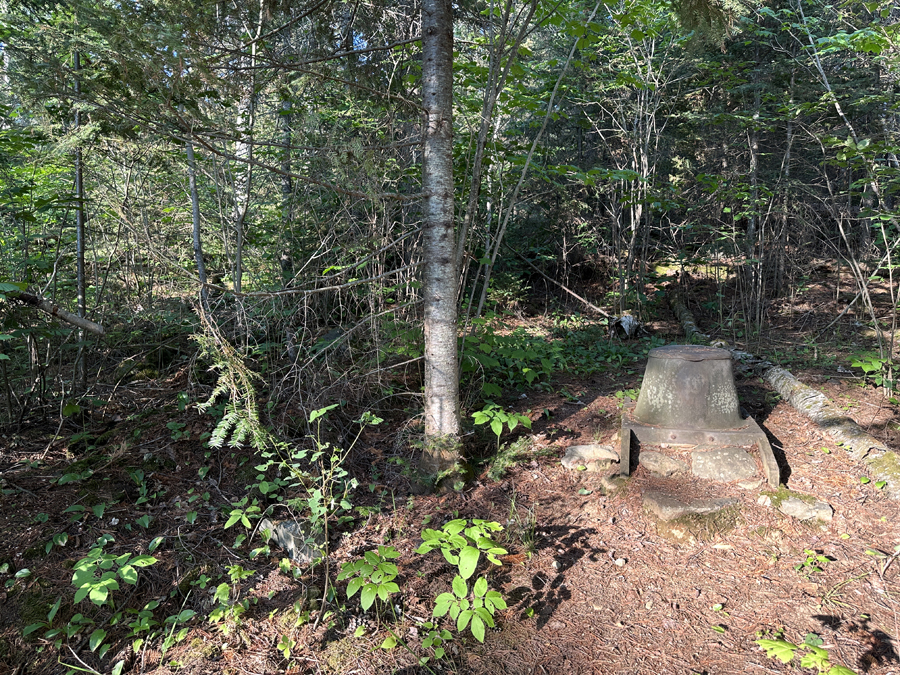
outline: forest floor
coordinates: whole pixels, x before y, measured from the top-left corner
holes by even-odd
[[[210,418],[176,404],[187,374],[124,385],[91,424],[93,450],[67,430],[65,441],[54,441],[55,423],[2,432],[0,544],[0,673],[108,672],[121,660],[124,672],[164,674],[373,673],[610,674],[815,672],[768,657],[755,640],[776,637],[801,645],[806,639],[828,651],[831,663],[873,675],[900,674],[900,517],[897,500],[865,476],[865,465],[850,458],[756,377],[737,378],[740,401],[770,436],[787,487],[826,502],[834,508],[833,521],[819,524],[797,521],[758,500],[764,489],[728,488],[740,504],[729,522],[710,522],[679,542],[642,509],[642,494],[654,481],[641,465],[618,490],[601,473],[566,471],[559,462],[568,445],[597,442],[616,445],[624,394],[639,387],[646,359],[586,377],[562,374],[541,388],[521,391],[504,403],[533,418],[532,430],[518,428],[509,438],[528,439],[497,481],[490,478],[485,464],[461,492],[416,496],[401,468],[412,456],[388,422],[365,432],[345,465],[362,485],[350,496],[360,517],[332,533],[328,574],[334,583],[338,566],[384,544],[399,551],[395,610],[361,612],[358,597],[347,600],[344,581],[321,613],[326,567],[302,568],[278,563],[283,551],[250,559],[247,552],[260,543],[233,545],[241,524],[222,530],[229,512],[245,495],[256,474],[244,453],[204,450],[198,437],[211,429]],[[852,313],[815,338],[843,310],[833,283],[823,277],[794,299],[770,304],[763,338],[741,348],[769,357],[827,395],[872,434],[894,449],[900,447],[900,409],[849,366],[854,352],[872,347]],[[508,602],[482,643],[455,631],[444,658],[421,667],[423,627],[437,595],[450,590],[454,569],[438,553],[416,554],[423,530],[456,518],[494,520],[506,528],[495,537],[508,554],[486,577]],[[115,608],[73,602],[72,569],[105,533],[114,536],[105,553],[152,555],[158,562],[137,569],[138,583],[112,590]],[[132,652],[129,630],[148,638],[156,627],[140,633],[138,611],[155,599],[161,604],[153,617],[157,622],[190,608],[198,614],[166,633],[184,636],[162,655],[159,638]],[[205,618],[216,605],[210,593],[236,565],[253,574],[234,581],[231,601],[250,600],[242,617],[215,625]],[[701,329],[714,333],[718,315],[711,284],[698,283],[689,296]],[[682,340],[679,327],[663,307],[648,328],[658,343]],[[90,640],[99,627],[111,648],[101,661]],[[71,632],[58,650],[44,633],[60,628]],[[379,648],[392,631],[409,647]],[[28,636],[22,637],[26,625],[43,624]],[[46,618],[58,598],[63,598],[51,621]],[[109,624],[115,610],[123,613],[118,625]],[[539,316],[519,321],[538,326]]]

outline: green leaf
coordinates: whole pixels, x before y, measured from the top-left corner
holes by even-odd
[[[446,616],[451,606],[456,600],[454,596],[449,593],[442,593],[435,598],[435,606],[433,612],[433,616],[438,617]]]
[[[474,610],[476,615],[489,627],[494,627],[495,623],[492,615],[490,610],[486,608],[478,608]]]
[[[487,591],[488,586],[487,581],[484,577],[479,577],[475,583],[473,589],[474,595],[477,597],[484,597]]]
[[[89,589],[89,599],[95,604],[102,607],[107,601],[109,594],[109,588],[105,585],[97,586]],[[117,590],[119,585],[116,585],[112,590]]]
[[[839,665],[835,665],[830,668],[824,675],[856,675],[855,671]]]
[[[783,663],[789,663],[793,658],[798,646],[792,643],[782,640],[759,639],[755,642],[766,651],[766,655],[770,658],[778,659]]]
[[[332,405],[316,410],[310,413],[309,420],[309,424],[311,424],[319,418],[325,415],[333,409],[337,408],[339,404],[332,404]]]
[[[55,603],[48,614],[47,618],[48,624],[52,623],[61,605],[62,597],[58,597]]]
[[[485,597],[486,604],[491,604],[496,609],[502,610],[507,609],[507,605],[505,601],[500,593],[496,591],[488,591]]]
[[[807,652],[801,659],[801,667],[808,668],[813,668],[819,671],[825,670],[831,665],[829,659],[829,653],[827,650],[817,646],[806,644]]]
[[[216,591],[214,595],[214,600],[221,604],[225,604],[228,602],[230,595],[230,587],[228,584],[223,582],[217,586]]]
[[[363,588],[360,599],[360,604],[364,610],[368,610],[372,605],[376,597],[376,587],[372,584],[366,584]]]
[[[466,546],[460,551],[459,558],[459,572],[463,579],[469,579],[474,573],[480,556],[480,552],[477,548],[470,546]]]
[[[106,631],[100,628],[96,628],[92,633],[89,640],[89,647],[92,652],[96,650],[98,646],[100,646],[107,635]]]
[[[465,629],[468,624],[470,620],[474,615],[474,612],[471,610],[465,610],[460,613],[457,619],[457,629],[460,633]]]
[[[485,635],[485,624],[480,616],[473,614],[471,621],[471,631],[473,635],[479,642],[483,643]]]
[[[452,584],[452,589],[457,598],[464,599],[468,594],[468,588],[466,583],[461,576],[458,575],[454,577]]]
[[[454,535],[460,533],[466,526],[468,522],[464,519],[457,519],[450,521],[443,526],[443,532],[450,535]],[[439,531],[437,534],[440,535]]]
[[[130,565],[126,565],[121,567],[118,572],[120,577],[127,583],[133,585],[137,584],[138,574],[136,569]]]
[[[503,429],[503,422],[496,418],[491,421],[490,425],[491,429],[496,436],[499,437],[501,436]]]
[[[380,648],[385,650],[389,650],[393,648],[397,645],[397,641],[395,637],[391,634],[386,637],[382,644]]]
[[[364,578],[360,577],[356,577],[349,582],[347,588],[347,599],[351,598],[361,589],[365,582]]]

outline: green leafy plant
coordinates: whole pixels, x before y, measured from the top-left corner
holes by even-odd
[[[499,447],[496,453],[489,463],[487,472],[488,476],[491,480],[498,481],[503,478],[507,470],[518,462],[535,456],[532,451],[533,441],[532,436],[523,436],[509,443],[505,443]]]
[[[347,598],[351,598],[360,591],[360,603],[363,609],[367,611],[377,599],[383,602],[388,602],[390,595],[399,591],[399,586],[393,581],[399,573],[397,566],[388,560],[399,558],[400,554],[394,547],[379,545],[377,551],[367,551],[361,559],[343,564],[337,579],[341,580],[350,579],[347,588]]]
[[[103,606],[107,604],[114,605],[111,592],[120,589],[118,581],[121,580],[131,585],[136,585],[138,578],[138,569],[155,564],[158,560],[152,556],[142,555],[133,556],[129,553],[118,555],[103,552],[106,545],[116,540],[111,535],[105,534],[98,539],[97,544],[87,555],[75,564],[72,582],[76,589],[74,600],[77,603],[87,598],[96,605]]]
[[[252,500],[248,505],[249,498],[245,496],[244,498],[232,504],[232,508],[229,512],[229,516],[224,526],[226,530],[239,522],[246,528],[250,530],[253,526],[251,520],[259,519],[261,510],[256,499]]]
[[[506,609],[507,605],[499,592],[488,590],[486,577],[479,577],[470,589],[462,577],[458,575],[452,581],[452,593],[446,592],[436,596],[433,616],[439,618],[448,614],[456,621],[456,629],[462,633],[469,625],[472,635],[480,642],[484,641],[486,627],[494,627],[493,614],[499,609]]]
[[[806,558],[794,566],[794,569],[808,578],[811,574],[818,573],[823,571],[823,567],[829,563],[830,559],[826,556],[809,549],[805,549],[804,552]]]
[[[461,632],[469,627],[474,637],[483,643],[486,627],[494,627],[494,615],[497,609],[506,609],[506,604],[499,592],[488,590],[487,578],[480,576],[470,588],[466,580],[472,577],[483,554],[488,561],[495,565],[502,565],[497,556],[508,553],[491,538],[490,533],[503,531],[503,527],[499,523],[483,520],[454,519],[445,524],[441,530],[427,529],[422,532],[423,542],[415,552],[423,555],[438,548],[449,563],[457,567],[458,573],[452,581],[452,592],[446,592],[437,596],[433,613],[435,619],[448,615],[456,621],[457,630]]]
[[[475,425],[480,425],[489,424],[490,428],[497,438],[498,447],[499,449],[499,440],[505,426],[511,432],[520,424],[529,429],[531,428],[532,421],[527,415],[505,410],[498,404],[488,401],[481,410],[477,411],[471,415]]]
[[[220,629],[226,633],[230,630],[228,624],[240,625],[241,621],[240,617],[249,609],[250,602],[248,598],[232,601],[232,597],[237,598],[240,593],[240,582],[256,573],[252,570],[246,570],[238,563],[227,568],[231,584],[223,582],[217,586],[212,598],[219,604],[209,615],[209,622],[216,624],[221,624]]]
[[[62,532],[53,535],[50,541],[45,544],[45,554],[49,554],[54,545],[55,546],[64,547],[68,541],[68,533]]]
[[[835,665],[831,663],[829,651],[821,646],[823,642],[821,638],[813,633],[808,633],[800,646],[782,639],[759,639],[755,642],[765,650],[767,656],[787,664],[799,656],[800,667],[812,669],[825,675],[856,675],[855,671],[839,665]]]
[[[639,395],[639,388],[635,388],[631,389],[615,391],[614,396],[617,400],[617,405],[621,408],[625,406],[626,398],[636,402]]]
[[[282,635],[276,647],[283,655],[286,660],[290,658],[292,651],[297,642],[287,635]]]
[[[190,630],[187,626],[178,629],[179,625],[189,622],[196,614],[195,610],[187,609],[183,609],[177,614],[171,615],[165,619],[164,624],[168,629],[165,637],[162,641],[160,647],[161,654],[164,656],[172,646],[184,640]]]
[[[498,546],[488,533],[503,531],[503,527],[499,523],[477,519],[471,521],[471,526],[467,519],[454,519],[445,524],[441,530],[425,529],[422,533],[423,542],[415,551],[420,554],[425,554],[435,549],[439,549],[449,563],[457,567],[462,578],[467,580],[474,574],[482,552],[491,563],[498,566],[502,564],[496,556],[505,555],[508,551]]]
[[[432,659],[442,659],[446,653],[444,646],[448,641],[452,640],[452,635],[447,629],[442,629],[434,622],[424,621],[419,624],[419,628],[427,631],[421,642],[422,649],[430,650],[430,655],[418,657],[418,664],[434,675],[435,671],[426,664]],[[390,650],[400,643],[413,657],[417,656],[404,640],[391,630],[381,645],[381,649]]]
[[[62,597],[58,597],[56,601],[49,610],[46,620],[30,624],[23,629],[23,637],[26,637],[35,632],[42,629],[46,629],[44,635],[44,639],[51,640],[58,637],[63,630],[52,628],[53,621],[60,608],[62,601]]]
[[[170,421],[165,425],[171,432],[171,438],[173,441],[186,440],[190,438],[190,431],[185,429],[186,425],[185,423],[176,421]]]
[[[857,359],[851,362],[851,367],[860,368],[863,372],[865,379],[870,381],[879,387],[883,386],[888,391],[892,391],[894,387],[894,379],[893,375],[894,363],[889,359],[884,359],[871,356],[866,356]]]
[[[159,602],[155,600],[148,602],[141,610],[130,608],[125,610],[126,615],[130,615],[134,618],[126,624],[131,630],[128,635],[129,638],[135,638],[132,643],[133,650],[138,653],[146,639],[152,639],[156,637],[161,633],[158,629],[159,623],[154,617],[154,610],[159,607]]]

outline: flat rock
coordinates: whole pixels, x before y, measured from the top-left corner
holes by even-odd
[[[832,520],[833,516],[833,508],[825,502],[817,501],[811,504],[797,497],[792,496],[782,501],[779,507],[779,511],[786,515],[802,520],[811,520],[815,519],[824,522],[828,522]]]
[[[690,467],[687,463],[679,459],[670,457],[662,453],[651,451],[641,451],[639,457],[639,463],[652,473],[660,477],[668,477],[675,474],[684,473],[688,471]]]
[[[611,446],[599,444],[587,444],[570,446],[561,460],[563,467],[573,470],[601,471],[606,469],[613,463],[619,461],[619,456]]]
[[[690,515],[702,515],[716,512],[739,501],[733,498],[699,499],[686,503],[678,500],[671,496],[661,492],[649,491],[643,495],[643,507],[664,522]]]
[[[756,462],[750,454],[741,448],[735,447],[725,447],[702,452],[698,451],[692,452],[692,473],[696,476],[703,478],[724,482],[748,480],[758,475]]]
[[[311,533],[306,525],[296,520],[272,521],[265,517],[259,524],[258,531],[262,533],[265,529],[270,533],[268,541],[273,542],[284,549],[290,559],[300,564],[309,564],[322,557],[321,547],[324,542],[324,536],[320,533]]]

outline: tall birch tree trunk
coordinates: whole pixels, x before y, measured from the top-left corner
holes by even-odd
[[[451,468],[459,458],[458,441],[460,426],[457,336],[457,295],[458,281],[454,229],[454,192],[452,154],[452,66],[453,26],[450,0],[423,0],[422,10],[423,78],[423,106],[426,112],[423,176],[425,219],[424,246],[425,267],[424,290],[425,384],[425,424],[426,446],[421,469],[431,475]]]

